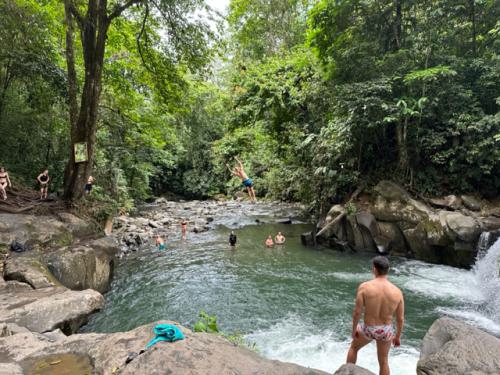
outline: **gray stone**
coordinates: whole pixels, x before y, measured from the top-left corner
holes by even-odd
[[[218,335],[202,333],[194,333],[180,325],[179,327],[187,338],[173,343],[160,342],[143,352],[146,343],[154,336],[152,330],[157,323],[151,323],[128,332],[108,334],[76,334],[52,343],[43,336],[31,333],[0,339],[0,352],[5,353],[5,360],[11,363],[15,362],[25,367],[35,359],[48,358],[57,359],[56,355],[75,354],[89,358],[94,373],[101,374],[119,373],[125,375],[147,374],[151,375],[172,374],[210,375],[231,374],[249,375],[254,374],[279,375],[321,375],[326,373],[321,371],[302,367],[297,365],[263,358],[251,350],[237,346]],[[125,362],[127,358],[133,358],[127,365]],[[164,321],[159,323],[179,324],[172,322]]]
[[[450,318],[444,317],[435,321],[428,331],[423,340],[421,350],[420,359],[417,365],[417,375],[462,375],[500,375],[500,339],[486,333],[476,328]]]
[[[348,363],[350,364],[345,364],[340,367],[334,374],[335,375],[375,375],[374,373],[364,368]]]
[[[22,368],[18,365],[14,363],[0,363],[0,374],[3,375],[24,375]]]
[[[407,191],[401,186],[391,181],[386,180],[382,180],[374,187],[374,191],[384,198],[390,201],[395,201],[406,202],[410,197]]]
[[[466,216],[458,212],[455,212],[446,214],[446,221],[447,225],[456,236],[461,240],[467,242],[471,242],[476,241],[481,231],[479,223],[473,218],[469,216]]]
[[[93,226],[89,223],[78,217],[70,213],[66,212],[62,212],[57,215],[62,222],[66,223],[67,227],[74,235],[79,236],[84,236],[92,234],[94,230]]]
[[[75,290],[93,289],[103,293],[107,291],[109,288],[114,262],[114,256],[110,256],[104,251],[97,247],[93,248],[85,246],[77,246],[69,248],[63,248],[53,252],[48,255],[47,263],[49,269],[56,278],[65,286],[70,289]]]
[[[82,324],[86,322],[89,315],[103,307],[104,303],[104,299],[101,294],[93,290],[77,291],[71,291],[61,287],[53,287],[35,290],[11,292],[0,292],[0,323],[13,323],[27,328],[32,331],[41,333],[54,330],[58,328],[67,333],[74,333]]]
[[[465,207],[473,211],[480,211],[482,206],[481,201],[473,196],[469,195],[461,195],[461,199]]]
[[[55,286],[60,284],[54,277],[47,268],[46,264],[43,262],[37,254],[31,253],[25,253],[11,256],[8,260],[4,272],[4,276],[6,280],[13,280],[29,284],[32,288],[37,289]]]

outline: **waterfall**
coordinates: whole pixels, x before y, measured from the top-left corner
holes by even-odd
[[[484,304],[481,308],[484,314],[496,323],[500,323],[500,239],[497,239],[495,243],[487,250],[484,250],[482,255],[479,255],[475,265],[473,267],[472,272],[473,272],[480,290],[484,297]],[[485,242],[489,238],[482,238]]]
[[[500,230],[495,230],[497,231],[490,231],[482,232],[478,240],[477,247],[478,257],[480,258],[485,255],[487,251],[494,243],[499,237],[500,239]]]

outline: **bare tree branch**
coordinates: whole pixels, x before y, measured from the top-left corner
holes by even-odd
[[[116,5],[111,13],[108,17],[110,21],[117,17],[119,17],[122,13],[124,11],[135,4],[138,4],[144,1],[142,0],[129,0],[127,1],[121,5]]]

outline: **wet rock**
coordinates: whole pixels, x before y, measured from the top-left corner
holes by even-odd
[[[31,331],[41,333],[54,330],[59,328],[64,332],[70,334],[76,332],[80,326],[86,322],[89,315],[94,312],[102,308],[104,304],[104,300],[101,294],[93,290],[77,291],[71,291],[62,287],[52,287],[35,290],[10,292],[5,290],[0,292],[0,323],[13,323],[25,327]]]
[[[303,246],[311,247],[316,245],[315,244],[314,237],[312,232],[304,232],[306,233],[302,233],[300,237],[301,238],[301,242]]]
[[[333,374],[336,375],[375,375],[375,374],[368,370],[353,364],[344,364]]]
[[[401,186],[391,181],[386,180],[382,180],[374,187],[374,191],[378,193],[380,196],[389,201],[393,201],[406,202],[410,199],[410,196],[406,190]]]
[[[21,333],[25,333],[30,332],[27,328],[19,326],[19,325],[12,323],[1,323],[0,326],[0,337],[5,337],[10,336]]]
[[[429,203],[436,207],[441,208],[443,208],[451,210],[457,210],[461,208],[462,204],[462,199],[454,195],[449,195],[443,198],[439,198],[429,199]]]
[[[423,375],[461,374],[476,375],[495,375],[500,373],[500,339],[497,338],[467,324],[445,317],[435,321],[428,331],[423,340],[421,350],[420,359],[417,365],[417,375]]]

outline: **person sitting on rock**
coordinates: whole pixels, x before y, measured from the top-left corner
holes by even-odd
[[[50,180],[48,173],[48,170],[44,170],[37,178],[37,180],[40,185],[40,195],[41,193],[40,199],[42,199],[42,200],[47,198],[48,190],[48,184]]]
[[[285,236],[280,232],[278,232],[278,233],[275,237],[275,243],[279,245],[284,244],[286,240]]]
[[[265,242],[265,245],[270,248],[274,246],[274,242],[273,241],[272,236],[273,235],[269,234]]]
[[[243,164],[241,160],[237,157],[235,155],[234,159],[237,161],[238,165],[239,166],[235,166],[232,170],[228,165],[226,165],[232,174],[240,178],[242,182],[242,183],[247,189],[248,194],[251,202],[255,202],[256,201],[255,192],[253,186],[253,180],[250,178],[248,176],[244,170]]]
[[[6,172],[4,167],[0,167],[0,193],[2,197],[3,201],[7,199],[6,189],[7,187],[11,188],[12,186],[9,176],[10,175]]]

